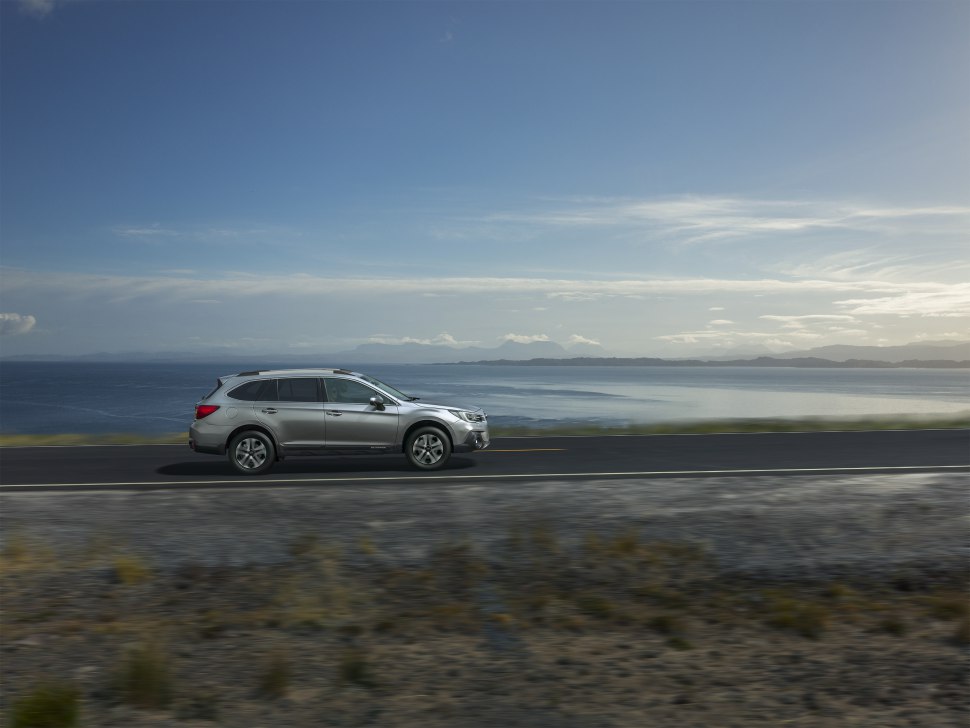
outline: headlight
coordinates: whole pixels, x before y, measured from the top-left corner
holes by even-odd
[[[467,422],[474,423],[480,423],[486,420],[484,413],[474,412],[462,410],[450,410],[451,413],[457,417]]]

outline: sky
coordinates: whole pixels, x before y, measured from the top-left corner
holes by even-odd
[[[970,4],[962,0],[720,1],[327,2],[310,0],[1,0],[0,5],[0,356],[124,352],[328,353],[371,342],[496,346],[507,340],[594,344],[615,355],[680,356],[805,349],[830,344],[896,345],[912,341],[970,341]]]

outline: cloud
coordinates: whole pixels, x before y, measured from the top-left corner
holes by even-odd
[[[681,333],[657,336],[653,337],[658,340],[673,343],[689,344],[710,341],[724,341],[727,345],[737,338],[743,341],[756,340],[776,340],[777,333],[733,331],[729,331],[713,329],[704,329],[706,330],[681,332]],[[803,331],[796,331],[785,335],[809,340],[821,338],[820,334]]]
[[[178,237],[182,234],[175,230],[162,228],[157,223],[150,226],[134,227],[120,227],[114,229],[115,234],[124,237],[132,238],[153,237]]]
[[[713,312],[726,310],[724,309],[726,308],[719,306],[713,306],[715,307],[710,307],[708,310]]]
[[[858,321],[854,316],[842,314],[809,314],[805,315],[763,315],[758,317],[765,320],[776,321],[782,323],[782,328],[798,330],[803,329],[813,323],[836,322],[842,322],[846,323]]]
[[[527,335],[509,333],[499,338],[504,342],[510,341],[524,344],[538,342],[544,342],[550,340],[549,336],[545,334]]]
[[[720,339],[725,338],[726,334],[717,331],[708,330],[702,331],[683,332],[676,334],[663,335],[654,337],[655,339],[672,343],[689,344],[697,343],[705,340]]]
[[[646,200],[582,199],[561,201],[544,209],[524,212],[491,214],[479,222],[564,228],[625,227],[645,230],[686,243],[697,243],[755,236],[773,236],[820,231],[897,231],[902,227],[926,228],[927,221],[949,220],[958,229],[966,226],[970,217],[970,206],[875,206],[854,202],[837,202],[821,200],[773,200],[724,196],[681,196]]]
[[[717,319],[709,321],[709,325],[730,325],[735,323],[730,320],[722,319]]]
[[[924,242],[910,247],[903,253],[888,251],[886,247],[872,246],[819,256],[807,262],[780,264],[772,268],[783,275],[804,278],[822,278],[832,280],[857,280],[862,279],[896,281],[966,279],[970,274],[970,262],[963,260],[962,251],[966,241],[956,239],[939,249],[929,246]]]
[[[38,18],[43,18],[49,15],[53,10],[56,4],[55,0],[21,0],[20,5],[23,11],[28,14]]]
[[[897,295],[872,298],[857,298],[835,301],[835,305],[848,309],[849,313],[856,315],[881,315],[955,318],[970,317],[970,284],[956,284],[943,289],[931,290],[910,290],[901,292]]]
[[[16,335],[28,333],[33,329],[36,323],[36,318],[31,315],[23,315],[16,313],[0,313],[0,335]]]
[[[120,238],[148,243],[167,241],[176,241],[187,245],[210,244],[219,246],[232,245],[262,245],[270,241],[275,245],[297,241],[304,235],[303,231],[281,226],[261,226],[255,227],[215,225],[188,225],[163,227],[159,222],[134,224],[120,224],[110,228],[111,232]]]
[[[962,342],[970,340],[970,332],[964,331],[960,332],[926,333],[922,333],[915,336],[915,341],[955,341]]]
[[[680,295],[728,294],[789,296],[815,294],[839,297],[837,305],[854,309],[845,314],[902,312],[908,315],[965,315],[970,308],[970,285],[932,282],[905,283],[865,280],[854,281],[755,279],[673,278],[610,280],[500,277],[380,278],[343,278],[314,276],[306,274],[270,275],[235,272],[201,278],[181,275],[131,276],[47,272],[2,268],[4,286],[8,295],[23,292],[52,291],[60,297],[92,297],[116,303],[151,298],[177,303],[198,299],[203,291],[207,299],[227,300],[265,296],[308,297],[412,295],[426,293],[471,295],[541,295],[553,299],[580,302],[619,297],[629,298]]]
[[[577,334],[572,334],[569,338],[567,342],[569,344],[577,344],[592,345],[597,346],[601,345],[600,341],[582,336]]]
[[[479,342],[474,341],[460,341],[447,332],[442,332],[434,337],[428,338],[419,338],[407,336],[403,337],[381,334],[376,334],[368,337],[368,341],[372,343],[393,344],[407,344],[409,343],[427,345],[444,345],[456,347],[473,345]]]

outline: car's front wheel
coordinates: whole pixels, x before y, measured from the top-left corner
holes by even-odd
[[[230,463],[237,472],[244,475],[258,475],[266,472],[272,467],[275,457],[275,450],[272,440],[264,433],[257,431],[245,431],[233,438],[230,443],[228,450],[228,458]]]
[[[434,470],[443,466],[449,459],[452,449],[450,441],[446,434],[437,427],[427,426],[417,429],[409,435],[405,443],[405,454],[411,465],[422,470]]]

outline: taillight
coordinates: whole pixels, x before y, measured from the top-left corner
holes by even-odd
[[[201,404],[196,406],[195,418],[200,419],[204,418],[218,410],[220,406]]]

